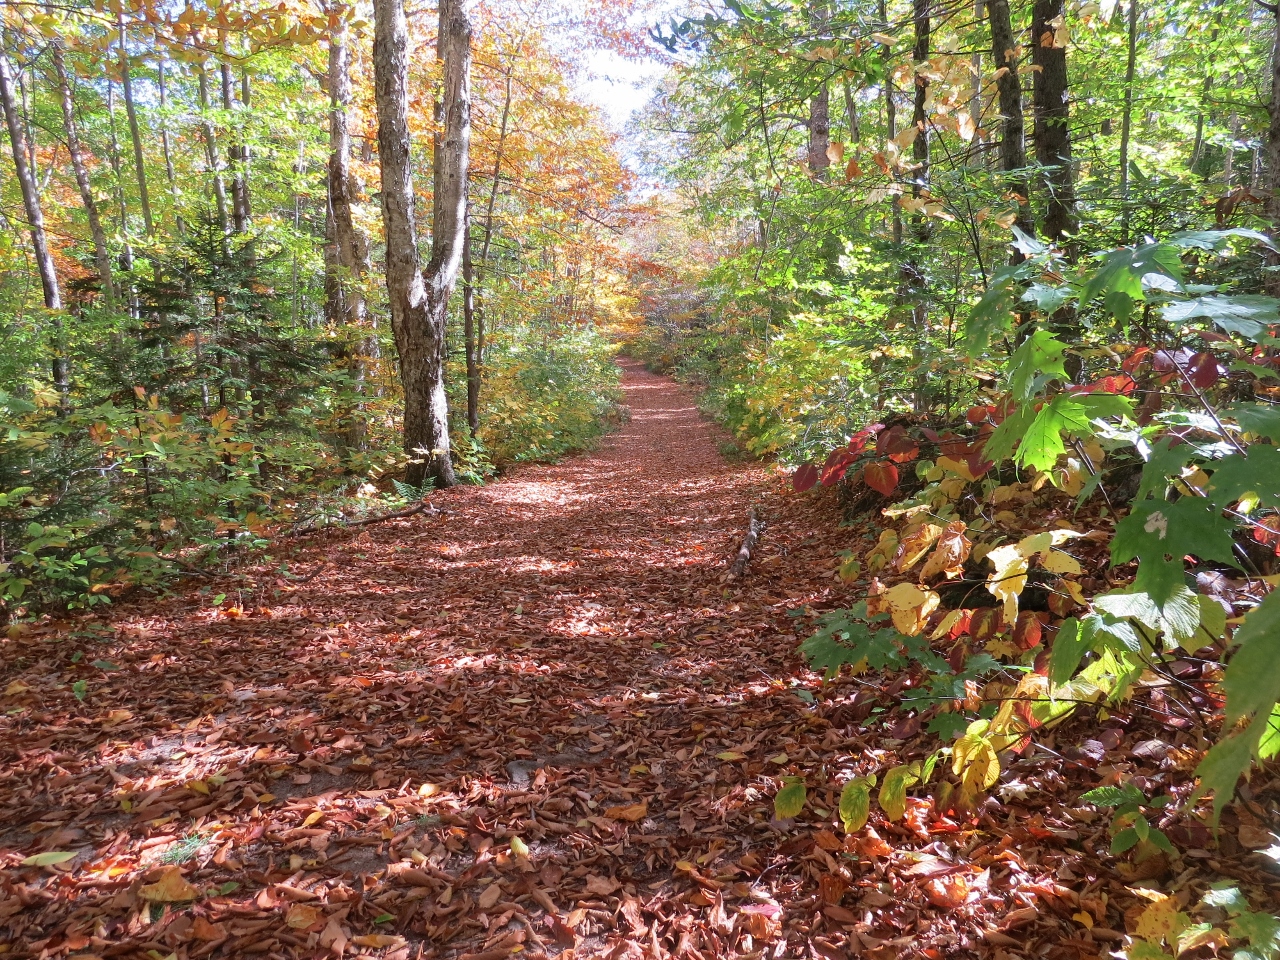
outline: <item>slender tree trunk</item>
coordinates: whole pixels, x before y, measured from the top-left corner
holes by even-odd
[[[849,141],[850,147],[856,146],[860,141],[860,126],[857,105],[848,80],[845,78],[842,85],[846,111],[846,116],[849,132]]]
[[[1033,60],[1040,69],[1034,73],[1033,92],[1035,108],[1035,128],[1036,158],[1042,168],[1048,192],[1042,222],[1042,234],[1047,241],[1064,249],[1069,259],[1074,259],[1072,236],[1076,231],[1074,181],[1069,123],[1069,92],[1065,46],[1058,43],[1054,22],[1061,25],[1066,15],[1064,0],[1035,0],[1032,33]]]
[[[443,103],[437,104],[443,130],[434,143],[434,196],[432,256],[425,271],[421,270],[416,238],[415,207],[408,124],[408,34],[402,0],[375,0],[374,64],[388,293],[405,397],[404,446],[413,459],[407,471],[407,482],[418,487],[430,481],[444,488],[457,482],[451,462],[444,377],[446,309],[460,266],[465,228],[466,184],[470,130],[469,78],[471,29],[458,0],[440,0],[438,54],[444,65]]]
[[[467,418],[470,435],[474,438],[478,435],[479,421],[480,368],[477,350],[475,287],[471,247],[470,215],[468,216],[466,230],[464,235],[462,272],[464,291],[464,338],[467,384]]]
[[[922,199],[930,179],[930,143],[927,107],[930,83],[919,68],[929,61],[931,37],[930,0],[913,0],[914,49],[913,56],[915,82],[912,123],[917,131],[911,147],[916,168],[912,175],[912,197],[918,201]],[[926,217],[916,212],[912,219],[914,246],[909,255],[903,259],[902,278],[905,295],[911,306],[915,338],[914,351],[917,371],[914,399],[916,411],[923,412],[927,406],[925,373],[923,367],[923,348],[927,335],[927,279],[919,263],[919,257],[929,241],[932,232]]]
[[[1194,172],[1198,170],[1204,153],[1205,106],[1208,102],[1212,89],[1215,72],[1214,65],[1211,59],[1204,76],[1201,95],[1201,101],[1196,120],[1196,130],[1192,150],[1187,167]],[[1220,9],[1222,0],[1213,0],[1212,7],[1215,11],[1214,20],[1209,35],[1209,45],[1211,50],[1217,41],[1220,31],[1221,13]]]
[[[828,152],[830,145],[830,92],[828,79],[823,78],[809,100],[808,139],[808,163],[810,174],[819,179],[826,179],[830,164]],[[810,25],[815,38],[826,38],[831,12],[826,0],[813,0],[810,12]]]
[[[895,92],[892,75],[892,50],[886,45],[882,54],[883,66],[885,78],[883,90],[884,97],[887,140],[894,140],[897,135]],[[900,248],[903,240],[903,228],[899,196],[894,195],[891,201],[892,239],[895,247]],[[890,28],[887,16],[887,0],[879,0],[878,11],[881,29],[886,31]]]
[[[367,365],[376,348],[376,337],[368,330],[369,320],[364,286],[370,269],[370,247],[367,236],[354,224],[353,205],[358,187],[350,165],[351,145],[348,121],[348,111],[352,96],[346,24],[342,18],[331,39],[329,49],[330,147],[328,186],[332,235],[332,257],[326,257],[326,267],[332,271],[326,278],[326,311],[331,323],[340,323],[360,332],[351,346],[348,358],[348,370],[357,394],[361,394],[367,379]],[[366,437],[363,403],[358,401],[355,410],[351,411],[347,442],[352,449],[365,449]]]
[[[56,39],[51,45],[51,58],[58,84],[66,139],[74,173],[86,214],[95,251],[95,263],[100,278],[104,305],[109,309],[114,309],[115,297],[110,259],[105,232],[93,191],[80,140],[73,99],[63,55],[63,43]]]
[[[1018,199],[1016,226],[1030,237],[1035,235],[1035,225],[1029,201],[1030,191],[1026,171],[1025,123],[1021,82],[1016,52],[1017,44],[1012,28],[1009,0],[987,0],[986,10],[992,38],[993,60],[997,69],[997,89],[1002,126],[999,154],[1005,185]],[[1026,257],[1015,249],[1011,258],[1015,265]]]
[[[140,128],[132,91],[131,69],[127,47],[127,35],[122,6],[121,12],[117,14],[117,24],[119,32],[122,81],[122,90],[132,143],[136,176],[139,192],[139,200],[146,232],[149,237],[154,235],[154,225],[150,203]]]
[[[1131,211],[1130,202],[1130,150],[1137,49],[1139,11],[1138,0],[1129,0],[1128,13],[1128,39],[1123,111],[1122,115],[1119,164],[1120,168],[1119,183],[1122,207],[1121,218],[1121,244],[1128,244],[1130,236]]]
[[[24,125],[15,97],[15,84],[9,60],[7,37],[0,33],[0,106],[3,110],[38,271],[40,277],[45,308],[52,314],[55,341],[51,361],[52,378],[60,398],[60,406],[64,412],[69,409],[69,367],[61,345],[61,313],[63,306],[58,276],[46,233],[39,190],[33,169],[29,163],[28,142]]]
[[[1269,190],[1266,211],[1272,225],[1271,232],[1273,236],[1280,236],[1280,14],[1277,13],[1271,60],[1271,91],[1268,113],[1269,121],[1265,145],[1266,175],[1265,185]],[[1270,254],[1268,260],[1271,270],[1267,271],[1264,283],[1266,291],[1273,296],[1280,296],[1280,255]]]
[[[982,94],[983,80],[981,71],[982,65],[982,55],[980,49],[975,49],[971,56],[971,67],[973,78],[969,104],[969,116],[975,128],[974,139],[971,144],[971,166],[980,167],[985,163],[983,144],[983,138],[976,132],[982,126]],[[975,23],[981,24],[985,17],[985,0],[975,0],[974,7]]]
[[[226,238],[229,232],[229,219],[225,184],[222,176],[215,129],[209,113],[210,105],[208,74],[206,69],[202,63],[198,69],[198,87],[202,121],[202,131],[205,144],[206,164],[213,181],[212,185],[219,224],[223,238],[223,253],[227,254]]]
[[[247,187],[244,178],[244,148],[233,140],[228,149],[228,157],[232,172],[231,190],[232,218],[235,234],[242,235],[247,232],[249,224]],[[219,65],[220,86],[222,105],[229,119],[234,109],[234,88],[230,63],[224,62]],[[223,46],[225,51],[226,43],[224,35]]]
[[[168,186],[175,213],[175,224],[179,234],[185,233],[186,226],[183,217],[178,211],[179,193],[173,164],[167,119],[161,125],[161,142]],[[167,110],[167,88],[164,61],[162,57],[157,64],[157,76],[161,111]]]

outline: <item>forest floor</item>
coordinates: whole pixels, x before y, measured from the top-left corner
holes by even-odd
[[[436,513],[277,543],[273,559],[229,579],[10,636],[0,667],[0,955],[18,957],[442,956],[715,957],[1097,957],[1109,954],[1142,901],[1130,891],[1134,881],[1212,871],[1254,882],[1262,876],[1238,843],[1126,872],[1105,856],[1107,820],[1073,801],[1110,769],[1176,777],[1179,754],[1134,725],[1080,728],[1075,761],[1039,751],[1007,765],[991,802],[970,818],[938,816],[927,797],[910,799],[908,817],[843,837],[833,811],[843,775],[856,762],[909,758],[937,746],[899,706],[903,685],[848,677],[822,688],[795,654],[817,611],[851,603],[853,591],[834,576],[837,551],[852,544],[832,497],[790,495],[770,467],[727,462],[717,450],[727,438],[698,414],[691,391],[627,363],[624,380],[631,419],[596,450],[552,466],[526,466],[488,487],[451,489],[430,498]],[[796,819],[775,820],[772,800],[782,775],[806,776],[810,803]],[[769,522],[744,579],[727,576],[753,505]],[[1187,834],[1179,845],[1205,848],[1209,838]]]

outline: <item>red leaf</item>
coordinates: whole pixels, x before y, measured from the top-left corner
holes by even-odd
[[[905,433],[901,427],[895,427],[889,431],[880,435],[877,444],[877,454],[886,455],[893,461],[897,463],[910,462],[918,457],[920,448],[918,443]]]
[[[973,611],[970,618],[970,634],[975,641],[982,642],[987,640],[999,633],[1003,625],[1003,618],[1002,609],[998,607],[984,607]]]
[[[977,424],[985,421],[994,410],[994,407],[986,406],[971,406],[966,414],[966,420],[971,424]]]
[[[1133,378],[1127,374],[1120,374],[1116,375],[1110,375],[1088,384],[1072,388],[1070,392],[1075,395],[1100,392],[1129,396],[1136,390],[1137,385]]]
[[[796,470],[792,477],[793,489],[798,492],[805,492],[813,488],[818,482],[821,475],[818,467],[810,463],[806,463]]]
[[[866,465],[863,478],[868,486],[887,497],[895,490],[899,481],[898,469],[890,462],[876,461]]]
[[[821,471],[821,482],[823,486],[831,486],[843,478],[849,466],[854,461],[854,456],[846,449],[837,449],[830,453]]]
[[[1018,615],[1012,635],[1012,642],[1022,650],[1029,650],[1041,644],[1043,629],[1042,614],[1030,611],[1022,611]]]
[[[1146,347],[1139,347],[1122,362],[1122,369],[1128,373],[1133,373],[1147,356],[1152,352],[1150,348]]]
[[[854,434],[850,439],[848,445],[848,449],[850,453],[857,454],[864,450],[869,440],[875,435],[874,431],[868,429],[864,429]]]
[[[1193,383],[1202,390],[1213,387],[1218,381],[1222,371],[1215,356],[1207,350],[1194,356],[1190,363],[1189,373]]]

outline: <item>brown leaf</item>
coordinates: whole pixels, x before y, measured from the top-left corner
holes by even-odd
[[[623,806],[612,806],[606,809],[604,814],[606,818],[634,822],[644,819],[648,814],[648,803],[647,799],[640,803]]]
[[[609,896],[616,892],[622,886],[619,882],[613,878],[596,875],[590,875],[587,879],[585,889],[587,893],[602,896]]]
[[[170,903],[191,901],[199,897],[199,891],[186,880],[177,866],[168,867],[157,882],[142,887],[139,891],[139,896],[146,900],[159,903]]]

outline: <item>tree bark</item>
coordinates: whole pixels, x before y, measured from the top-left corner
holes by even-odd
[[[408,46],[407,25],[402,0],[374,0],[374,64],[388,293],[405,397],[404,444],[412,459],[407,472],[407,483],[421,488],[428,480],[443,488],[456,482],[450,455],[447,400],[445,392],[445,315],[461,262],[465,224],[466,190],[470,129],[470,25],[457,0],[440,0],[437,56],[444,64],[443,101],[436,105],[443,131],[434,140],[434,197],[432,255],[425,271],[421,270],[416,240],[415,203],[408,124]]]
[[[1138,32],[1138,0],[1129,0],[1128,13],[1128,28],[1127,57],[1119,155],[1119,183],[1122,207],[1121,216],[1121,245],[1129,243],[1131,214],[1130,199],[1130,149]]]
[[[51,45],[51,58],[59,88],[60,100],[66,139],[76,181],[86,213],[95,252],[95,264],[99,274],[104,305],[109,309],[114,309],[115,296],[110,259],[105,232],[92,188],[80,139],[72,94],[63,56],[63,43],[56,39]]]
[[[915,165],[912,175],[912,197],[919,201],[927,188],[930,175],[930,145],[927,106],[929,91],[929,82],[919,68],[929,61],[931,38],[930,0],[913,0],[914,45],[913,49],[914,83],[913,122],[916,132],[912,145],[912,154]],[[922,412],[927,408],[925,373],[923,367],[923,349],[927,335],[927,279],[917,259],[929,240],[932,232],[926,217],[916,213],[912,219],[915,246],[903,261],[902,278],[905,293],[911,305],[915,340],[916,382],[914,396],[916,410]]]
[[[29,228],[45,306],[49,311],[61,311],[63,307],[59,282],[44,223],[38,185],[33,171],[29,163],[27,137],[15,96],[14,79],[7,49],[0,49],[0,104],[3,108],[25,212]]]
[[[1269,121],[1265,145],[1266,177],[1265,185],[1269,190],[1266,213],[1272,224],[1271,232],[1273,236],[1280,236],[1280,12],[1276,17],[1271,62],[1271,94],[1268,109]],[[1271,296],[1280,296],[1280,256],[1273,253],[1268,256],[1268,264],[1272,269],[1267,272],[1264,287]]]
[[[997,69],[997,89],[1002,126],[999,154],[1006,187],[1019,198],[1016,225],[1029,236],[1035,236],[1035,225],[1029,201],[1030,190],[1026,173],[1025,122],[1021,82],[1018,70],[1017,45],[1012,28],[1009,0],[987,0],[986,11],[992,38],[993,59]],[[1026,258],[1015,248],[1011,259],[1015,265]]]
[[[476,289],[471,249],[470,217],[468,217],[464,239],[462,271],[464,294],[464,342],[467,384],[467,421],[470,434],[473,439],[477,436],[479,425],[479,399],[481,375],[478,354],[478,341],[476,327]]]
[[[50,313],[55,339],[51,357],[51,372],[54,385],[60,397],[60,408],[65,413],[69,408],[69,366],[61,344],[61,312],[63,308],[60,287],[52,254],[48,244],[38,186],[33,169],[29,163],[28,144],[22,117],[17,106],[6,38],[0,33],[0,106],[3,110],[31,237],[34,255],[41,281],[44,305]]]
[[[809,101],[808,137],[808,164],[810,173],[818,179],[825,180],[830,166],[828,151],[830,146],[830,92],[828,80],[822,79]],[[830,18],[830,9],[825,0],[813,0],[810,16],[810,23],[815,39],[825,38]]]
[[[1069,123],[1069,90],[1065,47],[1057,42],[1055,26],[1062,29],[1066,12],[1064,0],[1035,0],[1032,31],[1033,61],[1040,69],[1034,73],[1033,94],[1035,110],[1034,132],[1037,161],[1043,169],[1047,192],[1042,222],[1042,233],[1045,240],[1062,248],[1070,261],[1074,258],[1072,236],[1076,231],[1074,181]]]
[[[202,63],[198,69],[198,87],[202,121],[203,138],[205,143],[206,163],[213,180],[213,189],[218,220],[224,240],[223,253],[227,254],[226,238],[229,231],[229,219],[225,184],[222,177],[215,128],[209,115],[210,105],[208,74],[206,69]]]
[[[245,174],[246,149],[233,140],[228,149],[228,157],[232,171],[231,194],[232,218],[235,234],[242,235],[248,231],[249,221],[248,196]],[[235,106],[233,82],[230,63],[222,62],[219,67],[222,106],[229,118]],[[226,45],[224,36],[223,41],[224,51]]]
[[[367,236],[354,224],[353,205],[358,187],[350,166],[351,144],[348,120],[348,111],[352,96],[346,22],[341,17],[329,44],[330,148],[328,183],[332,252],[326,256],[326,314],[332,324],[344,324],[361,332],[351,347],[348,359],[348,371],[357,393],[361,393],[367,378],[367,363],[376,346],[376,338],[365,333],[369,320],[364,285],[370,266],[370,247]],[[363,416],[363,403],[351,412],[347,441],[353,449],[364,449],[366,428]]]
[[[122,90],[132,143],[136,177],[139,191],[139,200],[146,232],[149,237],[154,235],[154,226],[150,202],[139,123],[132,91],[131,70],[127,47],[127,36],[124,16],[122,11],[116,15],[120,44],[120,56],[122,79]]]

